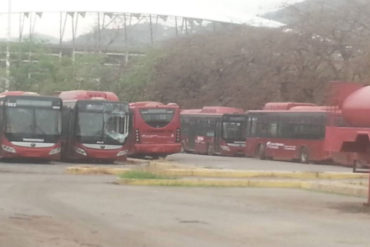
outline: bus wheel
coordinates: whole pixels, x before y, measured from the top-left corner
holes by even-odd
[[[300,151],[299,157],[299,161],[302,163],[306,164],[309,163],[309,152],[307,148],[306,147],[302,147]]]
[[[257,158],[258,158],[262,160],[264,160],[266,158],[265,151],[265,146],[264,144],[260,144],[258,147],[257,152],[257,156],[256,154]]]
[[[214,155],[213,145],[212,147],[212,145],[208,145],[207,152],[208,155]]]

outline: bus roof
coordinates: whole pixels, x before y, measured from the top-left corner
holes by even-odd
[[[294,107],[303,106],[308,106],[312,107],[313,106],[318,106],[315,104],[311,103],[293,102],[269,102],[264,105],[263,110],[288,110]]]
[[[201,109],[183,109],[182,111],[181,109],[181,114],[196,114],[201,112]]]
[[[59,97],[63,100],[97,100],[116,101],[114,102],[119,101],[119,100],[116,94],[112,92],[100,91],[80,90],[72,90],[70,91],[64,91],[60,92]]]
[[[265,107],[261,110],[251,110],[245,112],[247,113],[258,112],[262,113],[263,112],[273,113],[274,112],[280,113],[279,112],[283,113],[302,112],[312,112],[310,113],[320,112],[341,113],[340,107],[336,106],[321,106],[313,104],[307,103],[284,102],[276,102],[274,103],[268,103],[265,105],[269,104],[268,107]]]
[[[308,108],[310,107],[304,108],[299,107],[288,110],[252,110],[246,111],[246,114],[251,113],[326,113],[330,114],[334,113],[336,114],[340,114],[342,113],[340,109],[336,108],[332,110],[327,108],[327,109],[323,107],[317,107]]]
[[[290,111],[298,111],[315,112],[323,112],[321,111],[328,112],[340,112],[340,110],[338,106],[296,106],[291,108]]]
[[[39,94],[35,92],[21,91],[5,91],[0,93],[0,97],[11,96],[25,96],[23,95],[32,96],[40,96]]]
[[[215,115],[234,114],[244,114],[244,110],[240,108],[229,107],[219,106],[204,106],[203,108],[199,109],[186,109],[181,111],[181,114],[186,115]]]
[[[160,107],[179,108],[179,107],[176,103],[172,103],[164,104],[160,102],[152,101],[143,101],[141,102],[133,102],[129,104],[130,108],[153,108]]]

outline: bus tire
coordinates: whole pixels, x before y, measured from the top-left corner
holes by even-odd
[[[261,159],[259,160],[264,160],[266,159],[265,150],[265,145],[263,144],[259,144],[257,150],[256,154],[257,158]]]
[[[300,149],[299,158],[300,163],[307,164],[309,163],[309,150],[305,147],[303,147]]]
[[[208,145],[207,150],[207,154],[210,155],[214,155],[214,152],[213,145]]]

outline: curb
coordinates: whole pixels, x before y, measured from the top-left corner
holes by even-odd
[[[123,185],[150,186],[172,186],[195,187],[239,187],[262,188],[286,188],[301,189],[311,191],[317,191],[338,194],[361,197],[366,197],[368,192],[367,188],[365,187],[349,185],[344,183],[322,183],[315,181],[282,180],[229,180],[205,179],[207,180],[199,179],[118,179],[117,183]]]
[[[179,186],[202,187],[250,187],[273,188],[301,188],[301,181],[293,181],[271,180],[230,180],[194,179],[118,179],[118,184],[128,185],[159,186]]]
[[[330,180],[345,179],[364,179],[368,178],[368,174],[361,174],[342,172],[302,172],[292,171],[294,172],[286,171],[247,171],[219,169],[206,169],[202,168],[192,169],[174,168],[169,169],[160,169],[153,171],[155,173],[159,175],[175,176],[184,177],[205,177],[212,178],[210,177],[219,178],[284,178],[307,179],[326,179]]]
[[[95,167],[85,167],[78,166],[74,167],[67,167],[65,171],[65,172],[69,174],[80,175],[117,175],[122,174],[131,170],[133,169],[128,168],[115,168]]]
[[[330,172],[308,171],[287,171],[249,170],[216,169],[203,168],[199,168],[193,165],[184,165],[176,163],[165,161],[151,161],[149,165],[149,169],[153,167],[158,169],[152,172],[162,175],[174,176],[203,177],[228,178],[259,178],[257,177],[265,178],[285,178],[308,179],[354,179],[367,179],[369,175],[365,174],[346,172]]]
[[[286,171],[252,171],[238,170],[216,169],[208,169],[202,168],[190,169],[167,167],[160,166],[156,163],[150,163],[147,170],[159,175],[182,177],[229,178],[281,178],[304,179],[325,179],[329,180],[352,179],[368,179],[368,174],[341,172],[304,172],[292,171],[294,172]],[[72,174],[110,174],[115,175],[127,172],[131,168],[117,168],[96,166],[92,167],[80,166],[76,166],[72,167],[67,167],[65,172]]]
[[[149,160],[134,158],[127,158],[126,161],[122,162],[122,164],[128,164],[126,163],[138,165],[145,164],[149,164],[150,162]]]

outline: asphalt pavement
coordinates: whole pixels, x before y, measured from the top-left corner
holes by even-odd
[[[57,162],[48,164],[0,163],[0,247],[87,246],[97,247],[140,246],[167,247],[182,246],[253,246],[262,247],[279,246],[283,247],[296,246],[304,247],[327,246],[369,246],[370,211],[362,206],[363,198],[290,189],[183,187],[142,187],[117,185],[115,176],[77,175],[65,174],[64,169],[71,164]],[[311,166],[291,163],[277,163],[243,158],[211,157],[207,162],[207,156],[179,154],[168,158],[186,164],[193,164],[241,169],[258,169],[271,167],[285,169],[295,166],[307,168]],[[346,168],[328,166],[329,168],[342,170]]]

